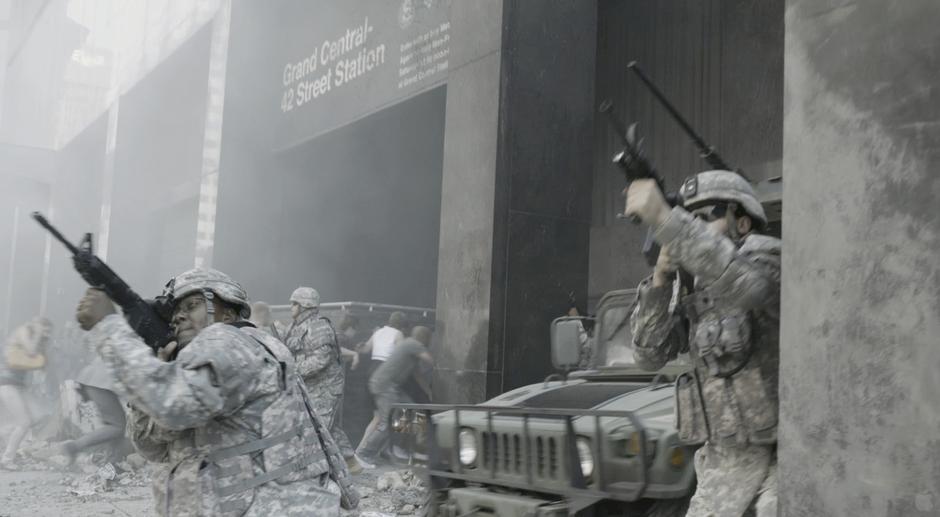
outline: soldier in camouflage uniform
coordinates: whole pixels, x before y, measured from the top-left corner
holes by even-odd
[[[115,389],[129,401],[129,432],[138,452],[159,465],[152,476],[157,512],[165,516],[222,515],[338,516],[340,500],[344,506],[354,506],[358,499],[350,484],[346,468],[330,435],[313,411],[289,350],[281,342],[244,321],[251,313],[244,289],[220,271],[195,269],[181,274],[167,284],[165,294],[172,297],[174,308],[171,325],[181,350],[173,362],[160,361],[120,315],[102,291],[90,288],[80,303],[77,316],[91,343],[114,375]]]
[[[316,410],[331,432],[350,468],[358,472],[359,467],[349,440],[341,426],[342,420],[342,406],[345,383],[345,369],[337,336],[329,319],[319,315],[320,296],[315,289],[308,287],[297,287],[290,298],[293,322],[284,335],[284,342],[295,358],[298,372],[304,380]]]
[[[776,516],[777,501],[776,476],[776,450],[778,407],[780,240],[755,233],[766,224],[766,216],[749,183],[736,173],[725,171],[706,171],[686,180],[680,192],[684,206],[670,209],[656,183],[650,180],[633,181],[627,195],[627,215],[636,215],[655,229],[655,238],[663,247],[652,276],[639,284],[638,301],[631,322],[637,363],[648,370],[657,370],[680,353],[690,353],[694,369],[678,378],[676,384],[676,408],[679,437],[686,445],[704,444],[694,455],[698,485],[687,515],[691,517],[738,517],[753,508],[758,517]]]

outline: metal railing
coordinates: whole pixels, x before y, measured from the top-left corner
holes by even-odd
[[[343,302],[327,302],[321,303],[319,307],[321,311],[351,311],[355,310],[365,312],[387,312],[389,313],[397,311],[414,314],[420,314],[422,318],[434,317],[435,310],[431,308],[366,302],[347,301]],[[280,304],[278,305],[270,305],[271,313],[290,313],[290,304]]]
[[[650,461],[646,431],[641,421],[629,411],[540,408],[528,408],[476,405],[396,404],[390,416],[390,429],[395,409],[424,414],[427,425],[426,440],[427,464],[417,466],[414,461],[416,437],[412,436],[409,446],[409,465],[422,469],[429,478],[431,488],[442,488],[451,480],[511,487],[518,489],[554,493],[561,495],[613,499],[630,502],[641,499],[648,485],[648,469]],[[636,481],[618,481],[614,491],[608,490],[611,486],[602,456],[602,445],[605,438],[600,418],[621,418],[629,420],[639,438],[639,450],[636,456]],[[537,461],[534,441],[530,428],[530,420],[549,417],[564,420],[564,432],[563,448],[566,482],[563,489],[537,484]],[[497,414],[500,418],[513,416],[521,418],[524,479],[524,483],[519,481],[519,475],[500,476],[496,454],[498,438],[494,431],[493,419]],[[467,467],[460,460],[461,413],[485,413],[486,429],[480,434],[494,441],[485,447],[479,442],[477,449],[479,467]],[[575,418],[594,418],[593,436],[590,441],[594,462],[594,472],[587,478],[582,471],[573,422]],[[452,446],[448,455],[438,442],[437,429],[433,414],[453,410]],[[494,455],[484,460],[482,454]]]

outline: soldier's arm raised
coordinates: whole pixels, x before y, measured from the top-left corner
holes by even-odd
[[[204,330],[182,351],[176,361],[165,362],[157,358],[152,351],[120,316],[112,314],[103,319],[90,330],[88,338],[113,373],[115,380],[115,389],[133,405],[151,417],[156,424],[169,430],[181,430],[200,426],[214,417],[234,411],[256,395],[256,373],[264,364],[243,341],[249,338],[233,326],[219,324],[213,325]]]
[[[709,231],[705,223],[694,218],[689,212],[677,207],[672,210],[667,218],[657,229],[655,236],[657,241],[664,245],[668,245],[673,259],[696,278],[696,290],[706,289],[727,303],[745,310],[762,309],[772,313],[779,313],[780,273],[780,249],[779,240],[761,235],[753,235],[739,248],[727,237]]]

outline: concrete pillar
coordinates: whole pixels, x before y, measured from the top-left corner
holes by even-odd
[[[866,0],[853,2],[788,0],[786,15],[784,134],[784,246],[781,345],[781,429],[779,449],[780,516],[934,516],[940,514],[940,378],[936,370],[940,362],[940,195],[940,88],[940,40],[935,36],[940,4],[931,0]]]
[[[567,309],[570,299],[586,303],[590,209],[594,66],[596,39],[596,3],[571,0],[547,3],[512,0],[488,0],[476,2],[453,2],[451,16],[453,39],[447,90],[437,308],[435,402],[477,402],[518,385],[539,381],[550,369],[548,323]]]

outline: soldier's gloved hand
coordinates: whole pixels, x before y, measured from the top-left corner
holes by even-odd
[[[82,329],[86,330],[90,330],[100,321],[110,314],[115,314],[116,311],[113,303],[102,290],[95,288],[89,288],[79,303],[77,308],[76,317]]]
[[[640,179],[632,182],[626,192],[626,203],[625,216],[638,216],[645,224],[655,227],[660,225],[667,217],[671,209],[654,179]]]
[[[678,265],[672,259],[669,254],[669,250],[668,246],[663,246],[660,250],[659,256],[654,269],[652,281],[653,287],[661,287],[670,284],[676,271],[678,270]]]

